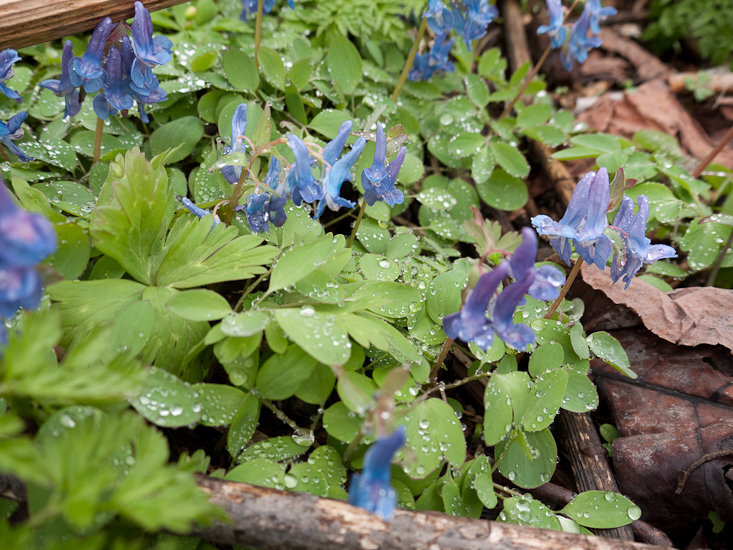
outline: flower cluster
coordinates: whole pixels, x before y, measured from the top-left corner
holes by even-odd
[[[420,54],[416,55],[408,78],[413,81],[429,80],[435,71],[452,72],[455,68],[448,56],[455,40],[449,39],[448,34],[453,30],[462,37],[467,48],[470,52],[472,41],[482,37],[486,34],[488,25],[498,14],[498,10],[486,0],[462,0],[462,2],[451,2],[447,8],[441,0],[429,0],[427,8],[423,15],[427,21],[428,25],[436,35],[429,53]]]
[[[4,343],[6,338],[4,320],[13,316],[20,308],[31,309],[38,307],[42,292],[42,285],[40,277],[34,266],[56,250],[56,232],[48,221],[40,215],[20,209],[14,202],[4,183],[0,178],[0,343]]]
[[[561,60],[566,70],[571,71],[575,60],[579,63],[583,63],[587,58],[589,50],[601,46],[601,40],[598,36],[600,30],[599,23],[605,18],[617,14],[617,9],[610,7],[601,7],[601,0],[588,0],[585,5],[582,14],[572,26],[565,23],[565,16],[561,0],[546,0],[551,24],[541,26],[537,29],[538,34],[547,34],[551,40],[551,48],[556,49],[563,48]],[[570,39],[566,41],[569,33]]]
[[[240,17],[241,20],[246,22],[249,18],[257,15],[258,0],[242,0],[242,4],[243,8]],[[271,12],[275,4],[275,0],[264,0],[263,5],[263,14],[267,14]],[[287,0],[288,6],[292,9],[294,9],[294,0]]]
[[[280,160],[273,155],[263,184],[257,184],[252,192],[246,196],[244,205],[239,206],[234,210],[244,210],[251,230],[255,232],[267,232],[270,222],[278,228],[286,222],[285,206],[288,198],[298,207],[303,203],[317,203],[314,213],[314,219],[318,219],[327,208],[335,212],[342,207],[353,208],[355,204],[341,196],[341,189],[344,182],[354,180],[351,171],[367,142],[362,136],[354,142],[348,152],[343,154],[346,142],[353,128],[353,121],[346,121],[341,126],[335,138],[327,143],[315,156],[307,144],[295,134],[287,134],[285,139],[295,159],[282,171]],[[380,123],[377,127],[375,152],[373,164],[362,172],[361,177],[367,204],[371,205],[380,200],[390,205],[401,204],[404,199],[403,192],[395,188],[397,176],[407,151],[403,146],[390,164],[386,163],[386,149],[387,143],[383,128]],[[235,110],[231,124],[231,144],[225,148],[225,154],[238,153],[246,154],[248,141],[245,135],[247,120],[247,104],[240,104]],[[242,166],[224,165],[221,172],[229,183],[237,184],[242,176]],[[319,165],[318,178],[314,176],[314,166]]]
[[[9,98],[14,99],[18,102],[22,102],[22,99],[17,91],[11,89],[4,83],[14,76],[14,70],[13,65],[21,59],[15,50],[11,49],[0,51],[0,91]]]
[[[624,196],[613,223],[609,226],[607,216],[610,201],[609,178],[606,168],[601,168],[596,172],[590,172],[581,178],[576,186],[563,218],[557,222],[544,215],[534,216],[531,221],[539,234],[549,236],[551,245],[566,264],[570,265],[571,243],[583,260],[604,270],[610,255],[614,253],[611,274],[614,283],[622,277],[628,288],[632,278],[645,263],[652,263],[660,259],[677,257],[676,251],[668,245],[652,245],[645,233],[648,216],[648,198],[642,194],[637,198],[639,210],[635,215],[633,199]],[[614,252],[614,245],[606,234],[608,228],[619,233],[624,246]]]
[[[395,453],[405,443],[405,429],[401,426],[388,436],[379,439],[366,453],[364,457],[364,467],[361,474],[353,474],[349,490],[349,503],[367,510],[386,520],[393,518],[396,505],[396,493],[391,484],[391,460]]]
[[[31,160],[13,141],[21,139],[24,134],[21,126],[27,117],[27,111],[21,111],[9,119],[7,123],[0,121],[0,141],[23,162]],[[6,96],[19,102],[23,101],[17,91],[11,89],[4,83],[14,76],[13,64],[21,59],[15,50],[8,49],[0,52],[0,91]]]
[[[99,118],[105,120],[119,111],[125,114],[137,103],[140,118],[145,122],[149,121],[144,105],[158,103],[167,99],[166,92],[161,88],[152,67],[170,62],[172,42],[164,36],[152,36],[153,29],[150,14],[140,1],[134,3],[135,15],[128,37],[126,25],[113,23],[109,16],[101,21],[94,30],[86,51],[81,57],[74,56],[72,42],[68,39],[63,47],[61,74],[60,78],[45,80],[40,85],[50,90],[56,95],[65,99],[65,117],[71,117],[79,113],[84,94],[102,91],[94,98],[93,108]]]
[[[564,284],[565,278],[559,270],[551,266],[543,266],[536,268],[534,264],[537,252],[537,237],[531,229],[525,227],[522,231],[522,243],[508,260],[504,261],[492,270],[482,275],[475,286],[469,293],[462,308],[456,313],[446,316],[443,320],[443,329],[450,338],[459,339],[465,342],[473,342],[482,349],[487,349],[492,345],[495,332],[506,343],[519,350],[524,350],[535,341],[535,334],[529,326],[519,323],[514,323],[513,319],[516,308],[523,303],[525,293],[539,300],[554,300],[559,294],[559,288]],[[504,287],[502,291],[498,292],[500,284],[508,275],[513,278],[514,282]]]

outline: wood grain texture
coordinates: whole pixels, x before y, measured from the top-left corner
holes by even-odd
[[[211,501],[225,509],[233,523],[212,526],[197,533],[210,542],[239,545],[264,550],[320,550],[334,548],[342,550],[487,550],[533,550],[637,550],[659,548],[627,541],[581,535],[508,524],[449,516],[435,512],[421,512],[398,510],[393,520],[386,522],[367,512],[341,501],[326,499],[303,493],[292,493],[200,476],[198,480],[199,486],[210,495]]]
[[[16,49],[92,30],[104,17],[109,16],[115,21],[125,20],[134,16],[134,0],[0,0],[0,49],[12,48]],[[152,12],[174,5],[185,3],[185,0],[146,0],[143,5]]]

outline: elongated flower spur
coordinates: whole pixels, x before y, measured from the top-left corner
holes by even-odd
[[[41,82],[39,86],[49,89],[58,97],[64,97],[65,101],[65,108],[64,117],[66,118],[75,116],[80,112],[81,108],[80,93],[78,88],[72,84],[69,74],[69,66],[73,56],[73,44],[71,40],[67,40],[63,47],[60,79],[49,79]]]
[[[18,102],[22,102],[22,99],[17,91],[11,89],[4,83],[14,76],[13,64],[21,59],[15,50],[7,49],[0,52],[0,91],[9,98],[14,99]]]
[[[21,127],[27,116],[27,111],[21,111],[9,119],[7,123],[0,121],[0,143],[2,143],[15,154],[24,162],[31,160],[31,157],[27,156],[13,141],[22,138],[24,133]]]
[[[391,484],[391,460],[395,453],[405,442],[405,427],[399,427],[390,435],[379,439],[366,453],[364,459],[364,468],[360,474],[353,474],[349,491],[349,503],[367,510],[386,520],[393,518],[396,505],[396,493]]]
[[[404,199],[404,193],[395,187],[396,179],[405,157],[406,147],[401,147],[396,157],[391,163],[387,164],[386,159],[386,138],[382,125],[378,123],[376,135],[376,144],[373,163],[370,167],[362,170],[361,179],[364,190],[364,198],[369,206],[380,200],[391,206],[402,203]]]

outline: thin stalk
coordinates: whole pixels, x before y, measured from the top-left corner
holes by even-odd
[[[427,19],[423,17],[416,36],[396,86],[391,96],[392,101],[396,101],[400,93],[402,88],[407,80],[410,71],[412,67],[421,41],[427,29]]]
[[[348,468],[350,461],[350,459],[353,454],[363,439],[364,435],[363,431],[360,430],[356,436],[349,444],[343,455],[343,462]]]
[[[583,258],[579,257],[576,261],[557,299],[552,304],[545,315],[545,319],[549,319],[552,317],[569,290],[578,273],[583,263]]]
[[[101,150],[103,134],[104,126],[104,122],[101,118],[97,118],[96,124],[94,144],[93,154],[92,161],[93,164],[99,161],[101,156]]]
[[[291,419],[281,410],[270,401],[265,399],[260,399],[261,404],[272,411],[279,420],[286,424],[292,429],[297,432],[303,430]]]
[[[234,216],[234,209],[237,205],[244,191],[244,184],[248,171],[245,167],[242,167],[242,171],[239,179],[233,191],[228,203],[222,209],[221,220],[228,225],[230,224]]]
[[[525,77],[523,85],[511,101],[505,108],[499,117],[500,120],[510,113],[517,102],[525,92],[529,85],[536,76],[549,55],[552,48],[550,43],[546,48],[541,57],[530,73]]]
[[[274,266],[269,269],[263,273],[253,282],[245,289],[242,295],[239,299],[234,308],[234,311],[239,311],[246,297],[266,278],[270,275]]]
[[[437,377],[439,370],[446,358],[454,341],[452,338],[447,338],[443,345],[441,349],[434,365],[430,373],[429,379],[432,385],[436,383]]]
[[[366,201],[362,197],[360,209],[353,227],[352,232],[347,243],[347,248],[351,248],[353,244],[356,237],[357,232],[365,211],[366,205]]]
[[[730,248],[733,243],[733,229],[727,240],[719,254],[707,280],[706,286],[713,286],[716,278],[724,260],[725,256],[727,252]]]
[[[733,126],[731,126],[726,134],[715,147],[696,167],[691,174],[692,177],[697,178],[701,175],[703,171],[721,151],[730,140],[733,139]]]
[[[258,57],[262,34],[262,26],[263,8],[264,0],[258,0],[255,30],[254,54],[256,67],[259,71],[259,57]]]

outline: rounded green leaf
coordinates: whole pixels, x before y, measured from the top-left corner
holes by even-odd
[[[520,179],[509,174],[505,171],[501,169],[495,169],[487,181],[477,186],[478,193],[483,201],[496,208],[509,211],[518,209],[526,204],[528,197],[528,193],[525,183]]]
[[[568,382],[561,405],[562,408],[571,412],[584,413],[595,409],[598,405],[599,400],[596,388],[586,375],[569,369],[568,374]]]
[[[259,57],[260,69],[266,80],[278,89],[282,91],[285,87],[285,67],[279,53],[267,47],[260,47],[259,52]]]
[[[185,116],[163,125],[158,128],[151,134],[149,143],[151,152],[154,156],[164,152],[165,150],[175,148],[180,146],[180,148],[172,154],[168,160],[171,164],[183,160],[189,156],[200,139],[203,135],[203,124],[199,118],[191,116]]]
[[[243,482],[255,485],[283,490],[286,487],[284,478],[285,476],[285,467],[267,459],[257,458],[239,465],[226,474],[225,479],[229,481]]]
[[[564,357],[563,347],[558,342],[549,342],[539,346],[533,351],[529,361],[529,371],[532,376],[537,376],[544,372],[552,370],[562,365]]]
[[[222,55],[222,64],[225,76],[234,87],[244,91],[255,92],[259,85],[259,75],[253,59],[248,55],[237,49],[227,49]]]
[[[359,266],[366,279],[384,281],[393,281],[398,278],[401,272],[401,266],[399,262],[391,260],[382,255],[374,254],[366,254],[359,260]]]
[[[224,297],[214,291],[203,289],[197,289],[183,291],[175,295],[167,302],[166,307],[175,314],[187,320],[194,321],[201,321],[218,320],[232,312],[231,307]]]
[[[583,526],[591,528],[609,529],[627,525],[641,517],[641,509],[626,497],[616,493],[605,491],[587,491],[578,495],[560,511]]]
[[[290,339],[296,343],[315,359],[325,364],[333,366],[342,365],[348,361],[352,345],[345,330],[338,325],[333,315],[319,312],[309,305],[299,308],[282,309],[275,311],[276,320]]]
[[[362,417],[350,411],[342,401],[339,401],[326,409],[323,416],[323,425],[328,434],[345,443],[350,443],[357,435],[360,429],[363,419]]]
[[[151,367],[149,376],[146,382],[144,390],[137,396],[130,400],[131,405],[145,418],[156,425],[164,427],[179,427],[194,424],[200,419],[201,406],[193,389],[187,384],[174,375],[162,369]]]
[[[442,323],[443,316],[454,313],[460,309],[461,303],[461,293],[465,287],[467,278],[465,272],[461,269],[453,269],[453,270],[440,274],[431,282],[427,297],[426,305],[429,316],[437,323]]]
[[[590,348],[598,357],[621,372],[632,378],[637,378],[636,374],[630,367],[630,363],[627,354],[618,340],[606,331],[598,331],[587,337],[587,341]]]
[[[244,402],[247,394],[237,388],[228,385],[220,384],[196,384],[191,387],[195,391],[201,406],[201,413],[200,424],[207,426],[224,426],[229,425]]]
[[[292,436],[279,436],[269,438],[250,445],[237,457],[238,462],[246,462],[255,459],[265,459],[278,462],[299,456],[306,452],[310,447],[310,445],[303,446],[295,442]]]
[[[506,449],[507,442],[502,442],[497,445],[495,451],[495,457],[504,456],[498,468],[502,474],[519,487],[530,489],[537,487],[549,481],[556,468],[557,454],[557,447],[554,439],[548,428],[541,431],[523,434],[531,451],[532,458],[528,457],[519,441],[519,437],[511,440],[509,450]]]
[[[268,315],[259,311],[250,310],[237,314],[226,315],[220,324],[222,333],[228,336],[235,337],[248,337],[260,333],[267,325],[269,321]]]
[[[508,498],[503,501],[504,508],[499,517],[501,521],[521,525],[526,525],[538,528],[560,530],[561,528],[560,523],[554,512],[542,503],[533,499],[531,495],[527,494],[521,496]]]
[[[241,453],[252,437],[259,422],[260,410],[260,403],[257,397],[250,393],[245,396],[241,405],[232,420],[227,435],[227,449],[232,457],[236,458]]]
[[[340,35],[334,35],[329,45],[326,61],[329,72],[334,81],[340,86],[344,93],[348,95],[352,94],[361,82],[363,77],[362,70],[362,61],[358,51],[354,45],[346,38]]]
[[[65,279],[70,280],[77,279],[84,271],[89,261],[91,249],[91,245],[90,240],[86,232],[78,225],[74,223],[66,223],[64,224],[55,226],[57,237],[58,247],[55,253],[47,258],[44,262],[50,266]]]
[[[499,165],[509,174],[515,177],[520,178],[526,177],[529,173],[529,166],[526,160],[522,154],[516,147],[502,141],[491,141],[490,146],[494,158]]]
[[[553,421],[560,407],[567,386],[568,372],[558,367],[557,369],[543,373],[537,379],[532,390],[529,394],[529,399],[522,420],[522,427],[528,431],[537,432],[549,426]]]
[[[260,368],[257,374],[256,385],[259,392],[264,398],[274,400],[286,399],[292,396],[310,375],[317,362],[296,345],[291,345],[284,354],[277,354],[270,357]]]

